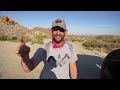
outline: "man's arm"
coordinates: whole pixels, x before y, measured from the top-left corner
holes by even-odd
[[[76,62],[70,62],[70,73],[71,79],[77,79],[77,71]]]
[[[28,73],[29,72],[33,70],[39,63],[40,61],[32,59],[26,58],[22,58],[21,56],[21,65],[24,71]]]
[[[26,45],[22,38],[20,40],[20,44],[18,48],[16,50],[16,54],[21,57],[21,65],[23,69],[25,72],[29,72],[33,70],[39,63],[41,61],[30,59],[29,57],[30,47],[26,46]]]

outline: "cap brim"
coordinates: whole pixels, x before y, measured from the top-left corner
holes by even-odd
[[[50,29],[52,29],[56,28],[58,29],[67,30],[59,26],[55,26]]]

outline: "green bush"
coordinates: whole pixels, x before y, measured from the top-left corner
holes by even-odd
[[[44,44],[43,37],[39,35],[38,35],[34,36],[34,37],[31,41],[31,43],[32,45],[36,43],[40,44]]]
[[[84,43],[83,42],[83,46],[88,47],[98,48],[102,48],[103,47],[103,43],[102,43],[95,41],[88,41]]]
[[[16,36],[12,36],[11,40],[12,39],[13,40],[17,40],[17,37]]]
[[[120,37],[114,36],[116,37],[110,36],[98,36],[93,39],[91,39],[87,40],[84,44],[83,42],[83,47],[84,45],[87,49],[91,49],[92,48],[96,50],[100,50],[101,48],[106,52],[108,53],[115,49],[120,48]]]
[[[30,42],[32,40],[27,36],[25,37],[23,37],[25,43]]]
[[[1,34],[0,37],[1,42],[2,41],[6,41],[7,39],[7,35]]]
[[[17,42],[18,40],[17,36],[7,36],[7,41],[10,41]]]

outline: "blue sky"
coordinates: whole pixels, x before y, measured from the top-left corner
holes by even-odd
[[[55,19],[60,18],[65,20],[67,26],[68,32],[68,33],[75,34],[89,35],[90,34],[94,35],[109,34],[116,35],[120,35],[120,11],[0,11],[0,16],[6,15],[4,16],[10,16],[16,21],[20,24],[30,29],[34,28],[35,27],[51,28],[52,23]]]

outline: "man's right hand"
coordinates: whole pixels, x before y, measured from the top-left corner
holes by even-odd
[[[28,57],[29,56],[30,48],[31,47],[26,46],[25,42],[24,42],[23,38],[20,38],[19,40],[20,44],[16,50],[16,54],[21,57]]]

